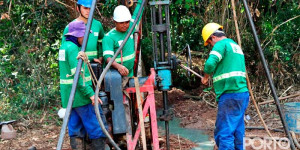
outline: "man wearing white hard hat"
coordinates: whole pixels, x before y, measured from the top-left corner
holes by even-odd
[[[141,5],[141,0],[139,0],[132,17],[129,10],[126,6],[120,5],[116,7],[113,14],[113,18],[115,25],[115,27],[106,34],[103,39],[103,56],[106,63],[108,63],[123,42],[123,41],[128,33],[129,28],[131,27],[135,19],[137,19],[136,16]],[[118,70],[119,73],[123,76],[125,76],[132,77],[133,75],[134,62],[135,58],[134,43],[133,32],[132,32],[129,39],[128,40],[124,46],[120,53],[112,64],[112,67]],[[140,22],[140,17],[139,20]]]

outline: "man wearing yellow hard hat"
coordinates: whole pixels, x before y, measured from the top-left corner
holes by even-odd
[[[205,74],[201,81],[203,84],[207,85],[210,75],[213,75],[213,83],[218,103],[218,111],[215,126],[214,136],[216,144],[220,150],[229,150],[233,149],[238,150],[243,150],[243,139],[245,131],[244,119],[244,115],[248,105],[249,101],[249,94],[246,82],[245,61],[243,52],[239,45],[231,39],[227,38],[223,30],[223,26],[216,23],[208,23],[203,27],[202,31],[202,35],[204,42],[204,46],[211,45],[212,49],[210,52],[209,57],[205,63],[204,70]]]

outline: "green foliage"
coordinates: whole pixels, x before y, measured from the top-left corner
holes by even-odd
[[[11,20],[1,20],[0,23],[0,79],[0,99],[0,120],[18,119],[30,114],[35,110],[41,112],[46,109],[50,110],[54,113],[60,105],[58,64],[57,57],[62,31],[69,21],[75,19],[70,17],[74,10],[52,0],[28,0],[24,1],[18,0],[13,0],[11,5],[10,16]],[[289,86],[294,84],[299,85],[299,41],[300,33],[298,27],[300,23],[299,10],[299,1],[293,0],[278,0],[276,1],[265,0],[261,1],[251,1],[249,4],[262,45],[266,57],[269,63],[272,74],[274,74],[274,80],[278,88],[285,88],[285,83]],[[201,35],[202,28],[206,23],[215,22],[222,24],[228,37],[237,40],[230,1],[210,0],[174,0],[170,6],[170,12],[172,52],[179,54],[188,42],[193,51],[203,52],[204,56],[200,56],[202,60],[207,58],[211,47],[204,47]],[[256,86],[258,91],[266,86],[266,80],[264,74],[249,25],[246,17],[244,8],[241,2],[236,1],[236,9],[243,50],[247,61],[247,68]],[[143,23],[143,29],[142,52],[147,72],[153,65],[151,22],[149,5],[148,4],[144,14]],[[98,3],[97,7],[101,14],[96,11],[94,16],[101,21],[106,32],[113,27],[113,23],[111,19],[114,8],[118,2],[114,0],[107,0]],[[179,70],[172,75],[176,75],[174,86],[185,88],[193,88],[200,82],[193,76],[189,80],[185,75],[185,71]],[[10,0],[4,0],[4,5],[0,7],[0,14],[8,13]],[[197,84],[189,84],[192,83],[197,82]]]
[[[0,84],[1,94],[1,109],[0,120],[17,119],[27,115],[29,110],[46,108],[52,105],[56,105],[60,104],[58,65],[57,58],[57,51],[62,30],[66,24],[68,13],[65,8],[53,2],[49,2],[46,7],[42,1],[28,1],[24,2],[18,1],[12,1],[11,16],[10,15],[11,20],[5,20],[1,21],[0,44],[0,56],[1,62],[0,74],[1,80]],[[1,13],[5,13],[9,9],[1,9]]]
[[[300,33],[298,27],[300,23],[299,5],[299,1],[291,0],[289,1],[265,1],[259,4],[257,8],[261,13],[260,17],[256,17],[256,27],[258,28],[259,34],[264,52],[266,58],[270,64],[270,68],[271,72],[277,75],[274,79],[274,81],[278,89],[283,89],[291,85],[295,84],[299,84],[299,49],[300,39],[299,41]],[[259,76],[256,80],[265,80],[263,76]],[[259,61],[257,61],[251,65],[259,66]],[[264,82],[257,82],[260,84],[264,84]],[[254,72],[258,70],[250,70]],[[264,73],[261,70],[260,74]]]

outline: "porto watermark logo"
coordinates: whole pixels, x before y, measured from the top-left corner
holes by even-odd
[[[273,137],[275,138],[267,137],[258,137],[252,138],[248,137],[244,137],[244,149],[251,148],[255,150],[280,150],[278,149],[283,150],[290,149],[290,142],[288,138],[282,137]]]

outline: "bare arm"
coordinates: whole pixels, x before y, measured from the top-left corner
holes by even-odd
[[[124,66],[120,64],[119,64],[114,61],[111,66],[118,70],[121,75],[123,76],[127,76],[129,74],[129,70]],[[106,61],[107,63],[112,59],[110,57],[106,59],[108,60]]]

